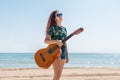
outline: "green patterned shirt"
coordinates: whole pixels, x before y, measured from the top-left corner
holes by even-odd
[[[48,31],[48,34],[51,35],[51,40],[63,40],[66,36],[67,38],[67,31],[65,27],[61,26],[61,27],[54,25],[53,26],[52,25]]]

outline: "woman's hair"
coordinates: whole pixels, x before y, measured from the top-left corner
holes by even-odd
[[[49,18],[48,21],[46,29],[46,35],[49,29],[52,25],[56,25],[55,17],[55,13],[56,14],[58,10],[56,10],[51,13]]]

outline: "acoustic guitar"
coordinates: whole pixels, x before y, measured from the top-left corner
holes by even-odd
[[[40,67],[45,69],[49,68],[55,59],[61,56],[61,53],[60,48],[56,43],[54,44],[47,45],[49,46],[46,48],[40,49],[35,53],[34,57],[36,64]],[[83,31],[85,29],[82,28],[80,28],[76,30],[68,36],[62,40],[62,43],[64,43],[70,38],[74,35],[76,35]]]

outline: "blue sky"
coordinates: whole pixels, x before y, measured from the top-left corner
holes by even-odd
[[[68,48],[69,52],[97,52],[102,53],[100,52],[111,53],[120,53],[120,0],[0,0],[0,52],[29,52],[33,53],[40,48],[43,48],[47,46],[44,42],[45,35],[45,31],[48,18],[50,14],[53,10],[60,10],[63,14],[63,20],[62,25],[66,27],[69,34],[79,27],[83,27],[85,31],[81,34],[73,37],[67,42],[68,44]]]

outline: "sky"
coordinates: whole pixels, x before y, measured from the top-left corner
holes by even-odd
[[[84,31],[81,34],[73,36],[72,38],[67,41],[68,47],[68,52],[73,53],[75,52],[80,53],[84,52],[85,53],[120,53],[120,0],[0,0],[0,53],[14,53],[18,52],[19,53],[34,53],[39,49],[47,47],[47,44],[44,43],[45,33],[47,23],[50,13],[55,10],[60,10],[63,14],[63,20],[62,25],[67,28],[68,35],[72,33],[75,30],[80,27],[84,27]]]

